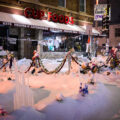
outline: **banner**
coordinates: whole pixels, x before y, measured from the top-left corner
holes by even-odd
[[[95,5],[94,8],[94,20],[97,21],[102,21],[102,18],[104,14],[106,17],[107,13],[107,4],[97,4],[99,5]],[[109,17],[111,17],[111,6],[109,9]]]

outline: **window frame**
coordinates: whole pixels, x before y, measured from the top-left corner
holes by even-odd
[[[79,12],[83,12],[86,13],[86,0],[84,0],[84,11],[79,10],[81,11]],[[79,1],[79,9],[80,7],[80,0]]]
[[[115,37],[120,37],[120,28],[115,28]]]
[[[61,7],[66,8],[66,0],[64,0],[64,6],[60,6],[59,4],[59,0],[58,1],[58,6]]]

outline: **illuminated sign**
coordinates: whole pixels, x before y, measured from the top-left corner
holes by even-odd
[[[107,4],[97,4],[99,5],[95,5],[94,10],[94,20],[97,21],[102,21],[103,16],[106,16],[108,14],[107,11]],[[109,7],[109,18],[111,18],[111,7]]]
[[[74,24],[73,17],[63,16],[65,15],[59,15],[55,13],[49,12],[46,13],[42,10],[35,9],[33,8],[25,8],[24,13],[24,15],[28,18],[38,19],[42,20],[46,17],[47,20],[50,21],[62,23],[67,24]]]

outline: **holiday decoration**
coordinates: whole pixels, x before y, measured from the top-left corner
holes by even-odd
[[[4,116],[8,114],[7,113],[3,108],[0,108],[0,116]]]
[[[79,91],[83,97],[84,96],[87,94],[88,94],[88,85],[85,84],[84,88],[82,85],[82,83],[80,83],[80,90]]]
[[[110,64],[110,68],[113,69],[119,66],[120,62],[120,61],[117,56],[118,49],[113,47],[110,52],[108,58],[106,60],[107,65],[109,62]]]
[[[31,68],[34,64],[37,64],[34,62],[36,58],[38,60],[38,64],[40,64],[37,66],[41,67],[42,72],[47,73],[45,74],[50,74],[57,73],[62,69],[65,63],[68,56],[70,55],[75,62],[80,65],[75,59],[75,58],[71,56],[71,54],[72,50],[70,50],[62,61],[61,64],[57,65],[59,66],[57,67],[53,70],[51,71],[47,70],[47,67],[46,69],[42,62],[42,60],[38,57],[35,58],[35,56],[32,60],[32,62],[30,66],[26,72],[24,73],[27,73]]]
[[[1,69],[3,69],[3,72],[6,72],[6,66],[9,62],[10,63],[9,66],[10,70],[11,69],[14,57],[13,53],[8,53],[8,55],[6,56],[4,56],[3,60],[3,64],[0,68]]]

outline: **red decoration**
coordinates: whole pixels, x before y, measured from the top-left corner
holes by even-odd
[[[87,43],[90,43],[90,37],[88,37],[88,39]]]

